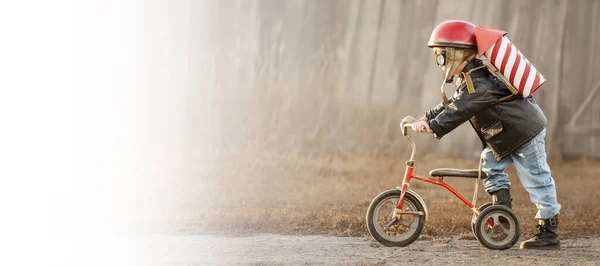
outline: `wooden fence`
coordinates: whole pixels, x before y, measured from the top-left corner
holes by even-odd
[[[211,113],[208,123],[201,125],[213,128],[221,143],[226,143],[240,135],[247,135],[246,141],[259,138],[281,141],[279,137],[268,134],[300,135],[293,141],[298,145],[322,145],[329,142],[342,149],[351,148],[360,139],[377,138],[367,144],[394,145],[397,131],[393,130],[400,118],[408,114],[419,115],[440,101],[439,91],[442,75],[426,45],[431,32],[438,23],[450,19],[468,20],[475,24],[507,31],[509,38],[548,80],[534,95],[549,119],[547,145],[552,153],[564,156],[600,157],[600,106],[594,103],[600,98],[597,85],[600,81],[600,0],[515,0],[497,1],[463,0],[303,0],[224,0],[220,1],[192,1],[190,5],[190,72],[199,86],[192,91],[188,100],[189,112],[197,112],[198,103],[209,105],[202,111]],[[482,148],[470,126],[463,125],[439,142],[423,147],[448,155],[470,158]],[[340,132],[341,121],[351,121],[355,118],[366,120]],[[265,131],[249,130],[258,123]],[[359,136],[349,131],[364,131]]]

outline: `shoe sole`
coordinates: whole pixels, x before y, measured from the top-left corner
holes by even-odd
[[[525,246],[521,245],[520,248],[521,249],[528,249],[545,250],[550,250],[561,249],[560,243],[556,245],[548,246]]]

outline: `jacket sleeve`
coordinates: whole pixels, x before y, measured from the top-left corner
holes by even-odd
[[[472,117],[479,111],[491,105],[491,103],[495,100],[483,86],[477,86],[474,92],[470,94],[466,88],[465,82],[463,85],[459,87],[458,92],[452,97],[453,101],[442,110],[441,110],[437,116],[429,121],[430,128],[438,139],[450,132],[460,125],[468,120]]]
[[[427,111],[426,111],[424,116],[426,117],[428,121],[429,121],[435,118],[439,113],[443,111],[446,107],[443,102],[440,102],[439,104]],[[447,100],[451,103],[454,101],[454,98],[451,98]]]

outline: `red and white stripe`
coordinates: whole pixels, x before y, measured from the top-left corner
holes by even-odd
[[[525,97],[527,97],[541,86],[546,80],[542,75],[522,54],[508,39],[505,35],[503,37],[497,40],[496,43],[486,50],[485,55],[495,67],[499,69],[502,74],[507,78],[514,87],[518,89],[519,93]]]

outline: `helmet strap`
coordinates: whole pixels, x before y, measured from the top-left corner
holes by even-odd
[[[466,60],[464,61],[457,66],[455,72],[454,70],[453,76],[459,75],[460,73],[464,68],[467,64],[468,63]]]
[[[446,50],[446,65],[445,82],[449,83],[453,82],[452,81],[453,76],[457,75],[456,71],[464,59],[465,54],[465,50],[461,49],[457,49],[452,47],[447,47]]]
[[[444,105],[448,106],[449,102],[445,93],[444,88],[445,83],[451,83],[454,76],[459,75],[466,65],[474,56],[468,53],[463,49],[458,49],[451,47],[446,47],[446,63],[444,76],[444,80],[441,86],[441,92]]]

